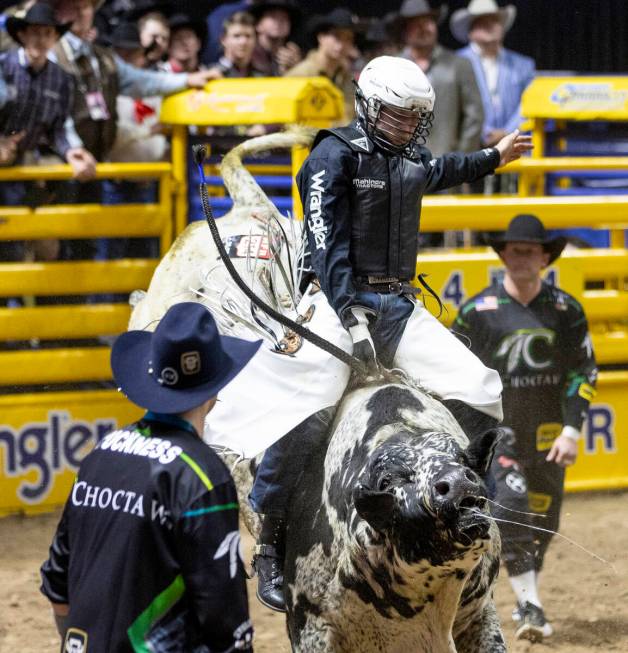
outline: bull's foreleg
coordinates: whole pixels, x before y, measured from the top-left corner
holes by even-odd
[[[477,619],[475,619],[461,632],[455,638],[456,649],[458,653],[505,653],[507,649],[503,637],[500,623],[493,600],[487,602]]]

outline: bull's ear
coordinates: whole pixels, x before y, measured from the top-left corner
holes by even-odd
[[[502,429],[497,427],[488,430],[472,440],[466,452],[469,462],[471,468],[482,477],[486,475],[490,467],[496,446],[502,436]]]
[[[381,532],[388,530],[392,523],[393,513],[395,498],[391,493],[382,491],[375,491],[359,483],[353,490],[353,499],[357,513],[375,529]]]

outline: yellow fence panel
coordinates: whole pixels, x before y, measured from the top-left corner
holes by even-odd
[[[107,347],[75,347],[77,348],[57,349],[23,350],[0,352],[0,386],[8,386],[97,381],[111,380],[111,372],[109,359],[111,350]]]
[[[540,76],[533,80],[524,93],[522,100],[522,114],[527,118],[590,121],[601,120],[628,120],[628,77],[617,76],[595,77],[580,76],[576,77],[550,77]]]
[[[115,390],[84,392],[44,393],[22,395],[0,396],[0,515],[18,511],[31,513],[45,511],[64,503],[74,479],[81,460],[106,433],[139,418],[142,412]]]
[[[282,123],[290,124],[299,123],[324,126],[343,117],[344,107],[342,92],[324,77],[288,78],[256,78],[222,79],[209,82],[204,89],[187,91],[164,98],[159,119],[164,123],[178,125],[232,125]]]
[[[34,308],[0,308],[0,341],[23,340],[36,338],[43,340],[78,338],[87,338],[105,334],[117,334],[126,330],[131,312],[130,306],[123,304],[98,304],[100,305],[45,306]]]
[[[531,213],[539,217],[547,228],[558,228],[587,227],[604,228],[615,227],[628,228],[628,196],[616,196],[546,197],[495,196],[488,198],[484,196],[456,196],[441,195],[424,197],[421,218],[421,231],[461,230],[470,229],[485,231],[503,230],[513,216],[522,213]]]
[[[0,264],[0,296],[9,297],[19,295],[38,295],[42,296],[65,295],[74,295],[116,292],[129,292],[134,290],[147,288],[158,261],[146,259],[122,259],[117,261],[36,263],[24,264],[20,263]]]
[[[585,425],[583,438],[579,444],[579,454],[576,464],[566,472],[566,487],[568,491],[605,490],[628,487],[628,403],[626,399],[626,390],[628,386],[628,372],[605,372],[599,375],[598,394],[592,402]]]
[[[613,290],[586,290],[584,300],[587,317],[592,322],[601,321],[628,320],[628,292]]]
[[[159,236],[170,219],[157,204],[131,204],[115,206],[104,206],[93,204],[65,205],[41,207],[25,215],[20,211],[13,215],[5,210],[0,226],[0,240],[14,240],[48,238],[56,238],[137,237]]]

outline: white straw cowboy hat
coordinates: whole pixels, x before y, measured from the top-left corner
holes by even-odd
[[[471,0],[467,8],[460,9],[454,12],[450,19],[450,28],[451,32],[456,39],[462,43],[467,43],[469,40],[469,31],[474,20],[481,16],[485,15],[498,14],[506,32],[511,28],[515,20],[517,11],[515,5],[508,5],[500,8],[495,0]]]

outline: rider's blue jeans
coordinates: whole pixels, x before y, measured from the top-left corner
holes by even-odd
[[[249,502],[255,512],[277,518],[284,518],[293,491],[296,486],[303,471],[315,450],[325,442],[336,407],[330,407],[309,417],[273,445],[267,449],[258,469],[253,487],[249,496]],[[372,336],[380,363],[387,368],[392,368],[394,356],[408,319],[414,307],[412,300],[402,296],[361,291],[358,295],[358,303],[373,309],[377,314],[370,319],[369,329]]]

